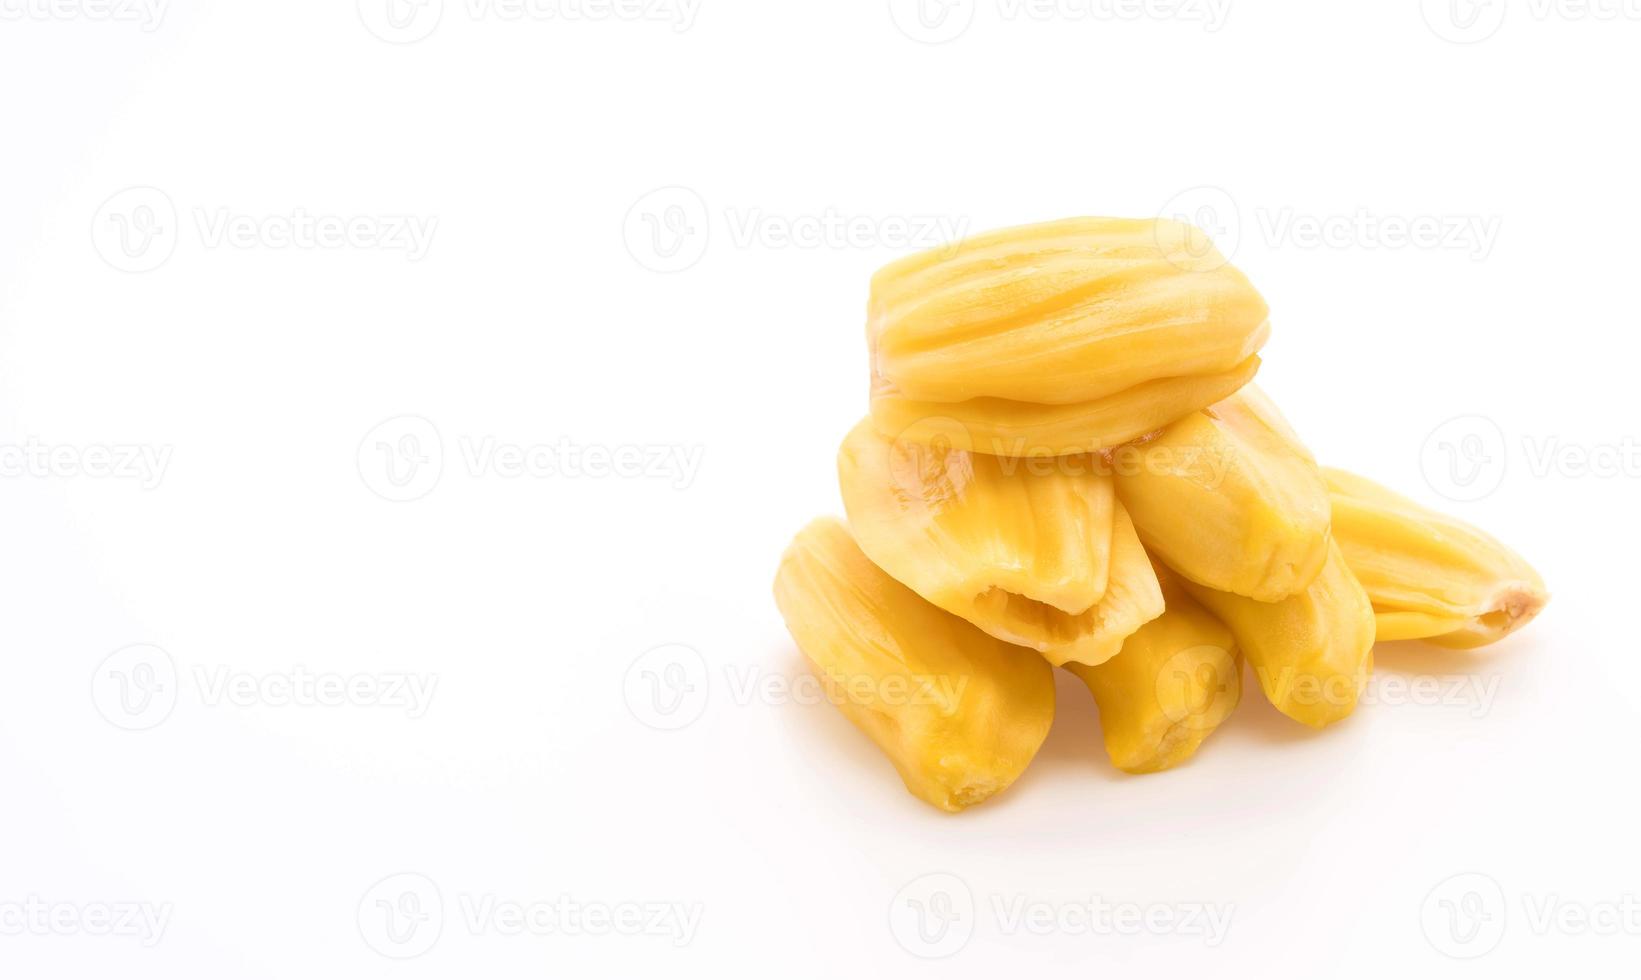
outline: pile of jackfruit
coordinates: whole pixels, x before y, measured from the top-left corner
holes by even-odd
[[[1549,598],[1534,568],[1489,535],[1350,473],[1321,468],[1270,400],[1251,383],[1270,328],[1265,300],[1196,227],[1172,221],[1081,218],[997,231],[892,263],[873,277],[868,318],[872,413],[844,438],[837,465],[848,522],[823,517],[799,532],[783,555],[773,590],[785,623],[834,703],[887,754],[912,794],[946,811],[959,811],[1007,788],[1032,760],[1053,722],[1055,666],[1072,671],[1092,691],[1112,764],[1135,774],[1181,765],[1237,707],[1246,671],[1278,712],[1321,728],[1353,713],[1371,673],[1374,640],[1420,640],[1454,648],[1474,648],[1505,637],[1535,616]]]

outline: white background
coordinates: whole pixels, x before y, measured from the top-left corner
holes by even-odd
[[[969,0],[945,11],[877,0],[823,4],[723,0],[635,9],[545,1],[521,15],[463,0],[387,14],[386,2],[172,3],[156,10],[0,0],[0,445],[1,780],[0,972],[9,977],[174,977],[1099,976],[1101,970],[1226,976],[1619,975],[1641,956],[1634,758],[1641,670],[1634,627],[1637,486],[1635,80],[1641,8],[1566,9],[1525,0],[1062,7]],[[1108,766],[1087,692],[1063,684],[1056,727],[1032,769],[1005,796],[955,818],[921,805],[835,709],[764,686],[804,675],[768,592],[779,551],[809,517],[838,510],[834,447],[865,410],[864,302],[870,272],[944,234],[1079,214],[1198,216],[1271,302],[1274,331],[1259,380],[1323,457],[1490,528],[1538,565],[1556,600],[1530,629],[1479,655],[1381,647],[1381,678],[1442,677],[1435,697],[1386,689],[1348,721],[1316,735],[1281,718],[1255,693],[1188,767],[1136,779]],[[1618,935],[1597,935],[1538,912],[1594,912],[1629,898]],[[1134,934],[1065,911],[1096,900],[1153,914]],[[1219,942],[1180,925],[1198,904],[1232,916]],[[953,912],[934,946],[918,939],[914,901]],[[127,907],[164,915],[163,930],[99,924]],[[1064,915],[1046,931],[1018,925],[1011,912],[1039,904]],[[497,909],[550,906],[520,931]],[[432,236],[412,250],[396,230],[409,217]],[[1409,243],[1398,228],[1449,229]]]

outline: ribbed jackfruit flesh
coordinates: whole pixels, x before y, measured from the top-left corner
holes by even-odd
[[[1102,449],[1143,433],[1148,417],[1156,425],[1224,397],[1227,385],[1258,366],[1252,359],[1268,337],[1268,308],[1253,286],[1194,227],[1173,221],[1077,218],[995,231],[891,263],[873,277],[868,319],[874,402],[887,402],[874,416],[892,438],[905,417],[949,416],[1023,440],[1030,455]]]
[[[886,753],[911,793],[941,809],[954,812],[981,802],[1010,785],[1030,763],[1050,728],[1054,707],[1053,669],[1036,653],[1004,643],[920,598],[873,564],[857,546],[848,529],[837,519],[821,518],[801,530],[784,553],[774,584],[775,597],[788,629],[827,691],[829,699]]]
[[[1462,521],[1424,507],[1364,478],[1336,469],[1323,470],[1332,497],[1333,533],[1346,561],[1371,600],[1378,622],[1379,640],[1417,639],[1452,648],[1474,648],[1500,640],[1533,619],[1549,600],[1542,578],[1525,560],[1490,535]]]
[[[1000,639],[1037,650],[1054,663],[1098,663],[1114,655],[1125,637],[1162,611],[1163,601],[1154,573],[1128,517],[1115,498],[1111,478],[1099,457],[1086,455],[1027,460],[972,453],[940,444],[888,440],[865,420],[845,438],[838,457],[840,487],[856,539],[871,560],[922,597]]]
[[[1119,654],[1099,666],[1065,665],[1088,686],[1099,708],[1106,750],[1114,766],[1131,773],[1158,772],[1188,761],[1202,743],[1233,711],[1241,695],[1241,658],[1232,632],[1189,596],[1165,572],[1159,575],[1166,603],[1165,611],[1125,640]]]
[[[1330,543],[1323,569],[1302,592],[1272,604],[1183,582],[1184,588],[1231,630],[1272,706],[1295,720],[1319,728],[1348,716],[1354,709],[1371,671],[1376,622],[1368,597],[1347,566],[1337,545]]]
[[[942,439],[955,446],[977,452],[1012,457],[1039,457],[1108,449],[1152,433],[1197,409],[1229,396],[1252,380],[1261,361],[1254,355],[1225,372],[1165,378],[1141,383],[1123,392],[1085,402],[1055,405],[985,397],[950,403],[910,400],[875,381],[871,409],[873,422],[880,431],[898,438]]]
[[[1153,438],[1116,450],[1113,467],[1119,499],[1129,512],[1148,550],[1185,578],[1206,587],[1272,603],[1301,591],[1316,577],[1326,559],[1329,536],[1329,496],[1315,460],[1270,400],[1253,384],[1231,396],[1175,422]]]

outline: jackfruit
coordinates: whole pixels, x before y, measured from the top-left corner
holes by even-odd
[[[1317,576],[1327,558],[1330,512],[1327,490],[1315,460],[1268,398],[1253,384],[1234,395],[1178,421],[1151,439],[1118,449],[1113,456],[1117,493],[1149,551],[1186,579],[1208,588],[1272,603],[1300,592]]]
[[[871,562],[839,520],[821,517],[799,532],[784,554],[774,583],[774,594],[789,631],[825,687],[829,699],[886,753],[912,794],[950,813],[981,802],[1010,785],[1030,763],[1050,728],[1054,707],[1052,667],[1034,652],[1006,644],[918,597]]]
[[[1006,642],[1035,649],[1056,665],[1071,661],[1095,665],[1116,654],[1124,638],[1163,611],[1163,600],[1156,577],[1099,457],[1084,455],[1029,460],[993,456],[909,440],[890,441],[864,420],[845,439],[838,454],[839,481],[850,523],[860,547],[873,562],[927,600]]]
[[[1550,598],[1540,577],[1526,561],[1491,536],[1466,523],[1424,507],[1369,480],[1340,470],[1323,470],[1332,500],[1333,532],[1348,566],[1367,592],[1376,615],[1379,640],[1420,639],[1449,648],[1476,648],[1502,639],[1534,618]]]
[[[1166,770],[1189,760],[1203,741],[1233,712],[1241,694],[1241,659],[1232,631],[1186,594],[1166,573],[1159,573],[1167,609],[1124,641],[1120,653],[1100,666],[1065,665],[1087,685],[1098,706],[1106,750],[1114,766],[1135,774]]]
[[[1319,728],[1351,715],[1371,672],[1376,620],[1368,597],[1347,566],[1337,544],[1329,543],[1323,569],[1302,592],[1272,604],[1182,581],[1184,589],[1232,630],[1241,651],[1253,668],[1267,699],[1281,712],[1302,723]]]
[[[876,379],[870,416],[879,431],[902,438],[940,439],[965,450],[1011,457],[1050,457],[1117,446],[1154,432],[1197,409],[1231,395],[1255,377],[1261,360],[1253,355],[1226,372],[1156,379],[1104,398],[1062,406],[983,397],[952,403],[909,400]]]
[[[994,231],[892,263],[873,276],[868,316],[874,420],[893,439],[909,418],[948,417],[969,425],[979,440],[962,448],[1009,455],[1051,455],[1109,448],[1219,399],[1252,374],[1269,331],[1267,305],[1246,279],[1190,225],[1164,220],[1078,218]]]

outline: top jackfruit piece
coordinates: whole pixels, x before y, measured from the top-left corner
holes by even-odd
[[[774,584],[775,598],[791,634],[825,686],[830,700],[889,756],[910,792],[940,809],[955,812],[981,802],[1010,785],[1028,765],[1050,729],[1054,707],[1052,667],[1033,651],[1010,646],[927,602],[885,574],[862,553],[846,527],[836,519],[822,517],[796,535],[781,560]]]
[[[838,455],[840,487],[854,532],[863,551],[881,568],[926,599],[1003,640],[1037,650],[1053,663],[1097,664],[1116,654],[1124,638],[1163,611],[1163,598],[1152,567],[1098,457],[1085,455],[1030,460],[1000,457],[908,440],[890,441],[865,420],[845,438]]]
[[[1118,498],[1129,512],[1147,549],[1190,582],[1271,603],[1301,592],[1319,574],[1328,555],[1330,510],[1327,490],[1314,459],[1273,404],[1252,384],[1234,395],[1174,423],[1157,436],[1118,451],[1114,468]]]
[[[961,448],[1003,455],[1055,455],[1108,448],[1143,434],[1231,393],[1258,369],[1255,355],[1268,337],[1268,307],[1248,281],[1192,226],[1165,220],[1078,218],[996,231],[891,263],[873,277],[868,321],[874,420],[893,439],[914,418],[945,417],[968,428],[974,440]]]
[[[1373,605],[1380,640],[1420,639],[1449,648],[1473,648],[1496,642],[1532,620],[1549,600],[1542,578],[1525,560],[1491,536],[1466,523],[1421,506],[1369,480],[1341,470],[1325,468],[1324,475],[1332,498],[1333,532],[1348,566],[1364,587]]]

